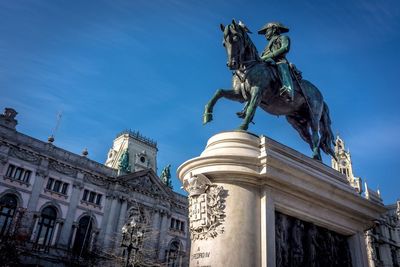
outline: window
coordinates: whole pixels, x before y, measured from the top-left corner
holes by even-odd
[[[38,222],[36,239],[35,241],[36,245],[40,245],[44,247],[45,247],[49,246],[52,238],[56,219],[57,217],[57,212],[55,208],[50,206],[45,208],[44,208],[42,212]]]
[[[52,186],[54,182],[54,179],[53,178],[49,178],[46,186],[46,189],[51,190]]]
[[[93,220],[92,218],[88,216],[84,216],[79,220],[79,224],[76,233],[73,248],[73,252],[75,255],[84,256],[87,254],[90,249],[89,247],[90,245],[90,241],[92,237]]]
[[[24,168],[15,166],[16,165],[9,164],[6,174],[6,177],[16,180],[23,181],[21,182],[29,183],[29,181],[32,171],[25,169]]]
[[[184,232],[185,230],[185,222],[174,218],[171,218],[170,229]]]
[[[182,262],[182,259],[183,251],[182,251],[180,242],[177,240],[174,241],[170,243],[169,249],[166,254],[167,258],[167,266],[170,267],[176,267],[181,266]]]
[[[46,189],[53,192],[59,193],[67,196],[69,184],[53,178],[49,178],[47,183],[46,185]]]
[[[85,189],[84,191],[82,200],[86,201],[87,199],[87,198],[89,191]]]
[[[0,198],[0,237],[6,235],[10,229],[12,224],[13,219],[16,211],[18,201],[16,196],[12,194],[7,194]]]
[[[68,186],[68,184],[67,183],[63,183],[61,193],[65,195],[67,194]]]
[[[61,181],[57,181],[59,180],[55,181],[53,189],[53,191],[58,192],[60,191],[61,183]]]
[[[96,203],[97,205],[101,205],[102,194],[101,196],[101,194],[97,194]]]
[[[90,190],[85,189],[83,194],[82,201],[84,201],[94,204],[101,206],[102,194],[97,193],[93,191],[88,191]]]
[[[90,193],[89,197],[88,202],[94,203],[95,198],[96,194],[95,192],[90,192]]]
[[[12,177],[12,176],[14,172],[15,166],[11,164],[10,164],[7,170],[6,175],[8,177]]]

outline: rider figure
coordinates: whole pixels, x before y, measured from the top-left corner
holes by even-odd
[[[287,102],[293,101],[294,93],[294,88],[289,68],[289,63],[286,58],[286,54],[290,51],[290,41],[289,37],[281,34],[289,31],[289,29],[282,24],[278,22],[271,22],[264,25],[257,33],[264,35],[269,42],[260,56],[263,61],[272,61],[277,64],[281,79],[282,84],[282,88],[280,90],[280,95],[284,97]]]

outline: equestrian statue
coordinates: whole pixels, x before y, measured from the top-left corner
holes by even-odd
[[[285,58],[290,49],[290,38],[283,34],[290,30],[282,24],[277,22],[268,23],[257,32],[264,35],[269,42],[260,56],[249,36],[250,31],[242,22],[233,20],[228,26],[220,25],[223,35],[223,44],[227,53],[227,67],[233,71],[232,89],[218,89],[214,95],[206,105],[203,117],[203,123],[206,124],[212,120],[213,107],[220,98],[225,98],[245,104],[243,110],[236,115],[244,120],[237,130],[247,130],[254,117],[257,107],[261,107],[265,111],[274,115],[285,115],[287,120],[298,132],[303,140],[309,144],[312,150],[314,159],[321,161],[320,149],[335,158],[332,146],[334,142],[334,137],[332,132],[328,106],[324,101],[321,92],[310,82],[302,78],[301,72]]]

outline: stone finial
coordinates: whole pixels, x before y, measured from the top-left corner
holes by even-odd
[[[365,182],[365,195],[366,199],[370,200],[383,205],[383,201],[381,197],[381,195],[379,189],[375,191],[369,188],[367,182]]]
[[[0,115],[0,125],[15,130],[18,123],[18,122],[15,118],[18,113],[13,109],[11,108],[5,108],[4,111],[4,113]]]
[[[54,135],[50,135],[48,138],[48,142],[52,144],[55,140]]]
[[[87,157],[89,153],[88,152],[87,148],[83,148],[85,149],[82,151],[82,156]]]

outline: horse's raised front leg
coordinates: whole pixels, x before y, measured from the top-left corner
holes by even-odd
[[[218,89],[215,93],[214,95],[205,106],[205,110],[203,116],[203,124],[205,124],[213,120],[213,114],[212,116],[214,106],[219,99],[223,97],[235,101],[243,102],[244,100],[240,93],[233,90],[230,90]]]
[[[247,104],[246,114],[242,123],[239,127],[238,129],[241,130],[247,130],[250,122],[252,122],[253,119],[257,108],[261,101],[261,98],[262,90],[258,87],[255,86],[251,88],[251,97]]]

